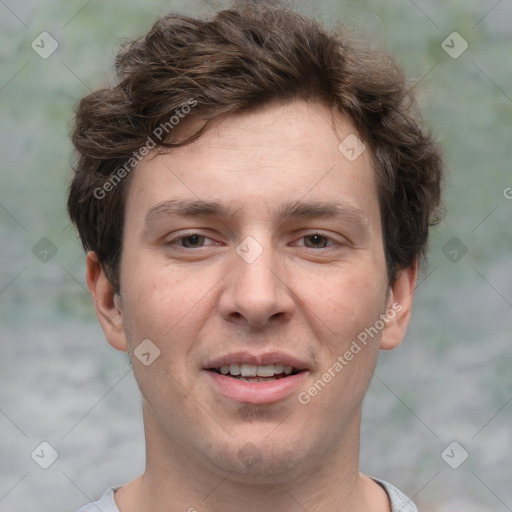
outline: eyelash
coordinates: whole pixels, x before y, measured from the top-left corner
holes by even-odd
[[[178,250],[194,250],[200,249],[207,246],[203,245],[198,247],[192,248],[180,246],[176,246],[179,242],[184,240],[195,236],[201,238],[208,240],[212,240],[210,238],[197,232],[191,232],[186,234],[181,235],[173,239],[166,243],[166,246],[178,248]],[[316,250],[323,249],[327,249],[334,246],[339,246],[343,245],[343,244],[326,235],[322,233],[317,232],[313,232],[302,236],[298,239],[301,240],[310,237],[317,236],[321,237],[326,240],[328,245],[324,247],[308,247],[304,244],[300,245],[303,247]],[[214,244],[208,244],[211,245],[216,245]]]

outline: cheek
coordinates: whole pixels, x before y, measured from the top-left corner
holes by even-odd
[[[317,318],[316,323],[318,330],[315,335],[323,347],[321,359],[310,388],[303,390],[316,409],[317,414],[323,418],[328,418],[335,423],[347,421],[347,416],[352,417],[358,410],[373,374],[378,355],[381,332],[368,334],[369,330],[376,322],[385,309],[385,286],[369,276],[360,275],[331,280],[329,285],[323,288],[312,308]]]
[[[355,266],[332,276],[321,289],[321,293],[317,293],[311,306],[318,329],[316,336],[323,346],[322,355],[312,388],[305,391],[318,408],[318,414],[335,415],[339,421],[344,421],[343,416],[348,411],[355,413],[365,393],[373,373],[379,350],[380,332],[369,335],[367,329],[374,325],[385,308],[387,280],[382,275],[366,266],[363,272],[357,271]]]
[[[214,283],[210,283],[211,276],[207,276],[200,272],[185,272],[182,268],[165,265],[160,261],[158,265],[148,259],[148,261],[136,261],[126,262],[126,266],[133,269],[132,274],[126,278],[122,285],[122,289],[126,298],[123,311],[125,315],[125,322],[128,326],[130,332],[138,337],[148,338],[167,342],[179,333],[183,338],[183,330],[187,330],[198,324],[197,319],[208,305],[209,297]],[[138,339],[131,340],[136,344]]]
[[[134,374],[141,392],[153,411],[158,411],[165,402],[167,410],[183,409],[194,406],[186,389],[193,391],[193,383],[188,382],[193,369],[187,365],[191,351],[195,349],[199,332],[212,306],[206,281],[195,276],[186,275],[178,269],[159,269],[148,265],[152,272],[134,272],[132,281],[124,283],[124,294],[128,299],[123,304],[124,323]],[[145,365],[143,360],[138,358],[138,346],[144,340],[150,340],[155,348],[150,347],[149,352],[155,351],[158,355],[150,365]],[[168,421],[167,417],[162,421]]]
[[[368,265],[352,265],[334,271],[324,276],[321,282],[310,281],[310,287],[300,286],[302,295],[312,311],[325,326],[334,340],[346,341],[347,337],[356,335],[365,328],[374,323],[385,307],[387,283],[386,277]]]

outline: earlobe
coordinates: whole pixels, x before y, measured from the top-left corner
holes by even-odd
[[[412,267],[401,270],[394,284],[391,286],[387,302],[386,313],[387,321],[381,337],[380,346],[381,350],[389,350],[397,347],[401,343],[405,336],[411,317],[413,300],[417,279],[417,262]]]
[[[107,340],[116,350],[125,351],[128,349],[123,324],[123,317],[120,299],[114,290],[99,262],[96,254],[92,250],[87,254],[86,263],[86,281],[91,294],[93,298],[96,312],[98,319]]]

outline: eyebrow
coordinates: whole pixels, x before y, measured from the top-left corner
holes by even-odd
[[[276,222],[297,218],[338,218],[352,223],[362,228],[366,228],[369,224],[368,216],[361,210],[345,202],[327,201],[304,202],[300,201],[295,201],[283,204],[273,212]],[[237,210],[230,206],[216,201],[190,200],[166,200],[152,207],[147,213],[144,223],[148,226],[159,219],[170,216],[189,217],[207,216],[228,219],[236,217]]]

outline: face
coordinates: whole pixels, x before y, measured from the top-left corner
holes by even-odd
[[[299,102],[275,104],[254,112],[236,115],[216,124],[194,143],[142,162],[134,172],[127,197],[120,279],[121,301],[112,300],[113,292],[90,254],[88,279],[106,335],[113,346],[130,352],[134,372],[145,401],[145,418],[148,447],[191,464],[237,473],[286,474],[296,468],[323,464],[328,456],[357,445],[361,402],[373,371],[379,348],[392,348],[402,340],[409,316],[414,271],[403,272],[393,287],[388,286],[375,178],[368,149],[354,159],[349,147],[340,152],[339,143],[357,130],[337,113],[334,127],[330,109],[322,104]]]

